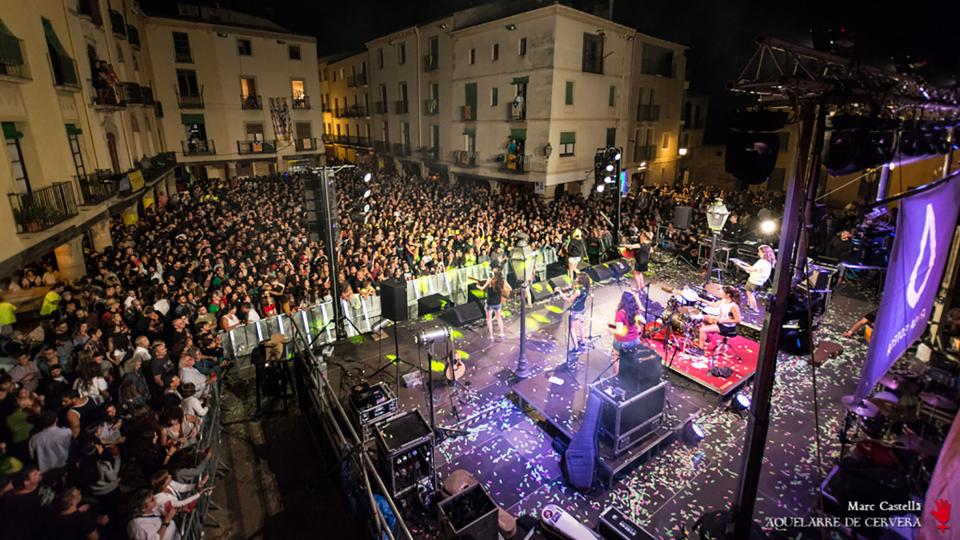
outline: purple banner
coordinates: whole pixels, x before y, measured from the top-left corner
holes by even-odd
[[[866,397],[877,382],[900,357],[925,331],[949,254],[960,205],[960,181],[956,176],[940,186],[902,200],[896,230],[896,236],[888,265],[884,288],[857,394],[861,398]]]

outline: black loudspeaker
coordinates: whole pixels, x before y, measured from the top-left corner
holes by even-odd
[[[630,270],[632,266],[622,259],[618,259],[607,263],[607,266],[615,277],[620,277],[626,275]]]
[[[578,431],[572,436],[569,446],[563,454],[562,470],[568,482],[577,489],[583,491],[589,490],[593,484],[598,448],[598,432],[602,402],[595,394],[591,393],[588,399],[582,425]]]
[[[612,273],[609,268],[602,265],[586,268],[584,272],[588,274],[593,282],[599,282],[611,279],[613,277]]]
[[[686,230],[691,225],[692,209],[690,206],[675,206],[672,223],[675,228],[682,230]]]
[[[547,282],[538,282],[530,285],[530,288],[532,299],[535,302],[546,299],[551,297],[553,293],[549,287],[548,288]]]
[[[418,316],[422,317],[425,315],[439,313],[443,311],[452,304],[448,298],[438,293],[419,298],[418,301]]]
[[[550,288],[554,291],[558,290],[557,289],[569,287],[572,285],[572,280],[565,274],[549,279],[547,282]]]
[[[546,266],[546,274],[548,279],[550,279],[558,276],[562,276],[566,275],[567,271],[567,267],[565,263],[561,261],[557,261]]]
[[[407,287],[405,282],[395,278],[386,280],[381,283],[380,293],[381,299],[381,311],[382,317],[395,322],[408,320]]]
[[[441,318],[450,325],[458,327],[478,321],[484,318],[483,308],[476,302],[468,302],[468,303],[450,308],[445,311],[441,314]]]

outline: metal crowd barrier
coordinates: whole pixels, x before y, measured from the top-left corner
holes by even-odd
[[[220,387],[219,383],[210,386],[211,394],[208,403],[208,413],[203,417],[199,438],[197,444],[201,450],[211,449],[210,457],[201,466],[201,473],[198,478],[207,477],[207,486],[212,486],[216,479],[219,469],[223,467],[220,457],[221,433],[221,414]],[[200,497],[194,510],[186,514],[178,525],[182,540],[199,540],[203,538],[203,533],[206,526],[218,527],[221,525],[208,513],[212,509],[218,509],[217,505],[212,501],[209,492]]]

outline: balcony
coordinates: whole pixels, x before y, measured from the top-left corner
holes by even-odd
[[[404,114],[408,113],[408,101],[404,100],[399,100],[394,102],[394,110],[396,114]]]
[[[139,84],[134,82],[121,82],[120,85],[122,98],[126,105],[142,104],[141,92]]]
[[[114,34],[119,36],[126,37],[127,27],[122,13],[112,9],[109,12],[111,29]]]
[[[184,156],[212,155],[216,154],[215,148],[213,140],[192,139],[187,141],[182,141],[182,148]]]
[[[137,28],[131,25],[127,25],[127,38],[130,45],[139,49],[141,45],[139,33]]]
[[[89,20],[92,23],[97,26],[102,26],[103,21],[98,0],[78,0],[77,9],[78,15]]]
[[[92,100],[92,106],[97,110],[115,110],[124,108],[126,104],[124,97],[124,89],[121,83],[121,86],[111,86],[94,88],[94,94]]]
[[[378,114],[386,114],[387,112],[387,107],[386,102],[378,101],[379,102],[375,102],[375,112]]]
[[[8,53],[0,56],[0,79],[9,80],[13,82],[26,82],[31,80],[31,74],[29,69],[25,60],[24,47],[24,43],[21,39],[8,36],[10,49]],[[15,38],[16,44],[16,49],[13,48]]]
[[[423,110],[425,115],[434,115],[438,114],[439,110],[439,103],[438,99],[424,99]]]
[[[370,141],[367,137],[359,136],[355,138],[356,140],[356,146],[366,148],[370,148],[371,146]]]
[[[396,156],[411,156],[411,148],[409,144],[397,143],[393,143],[391,153]]]
[[[139,86],[140,96],[140,104],[147,106],[154,106],[154,97],[152,92],[152,88],[143,86]]]
[[[241,108],[245,110],[258,110],[262,109],[262,100],[260,95],[255,95],[251,94],[245,96],[241,95]]]
[[[638,105],[637,112],[637,121],[646,122],[654,122],[660,120],[660,106],[649,104],[647,105]]]
[[[473,107],[468,105],[461,107],[461,121],[476,121],[476,113]]]
[[[365,86],[367,83],[367,78],[365,73],[357,73],[347,77],[347,86],[350,87]]]
[[[201,92],[196,95],[186,95],[178,93],[177,95],[179,108],[184,109],[200,109],[204,108],[203,91],[201,87]]]
[[[18,234],[40,232],[50,228],[78,214],[78,209],[72,184],[68,182],[57,182],[50,186],[35,190],[25,194],[12,193],[8,195],[13,212]]]
[[[80,204],[84,206],[94,206],[113,197],[118,193],[119,181],[125,175],[109,171],[105,171],[83,176],[79,176],[75,177],[78,185],[81,198]]]
[[[359,105],[355,105],[344,108],[341,112],[343,117],[348,118],[356,118],[369,116],[366,107]]]
[[[511,122],[525,122],[526,118],[526,109],[525,105],[520,105],[520,103],[525,103],[525,101],[518,102],[512,101],[506,104],[507,112],[507,119]]]
[[[423,147],[418,150],[422,159],[434,161],[440,161],[440,157],[442,152],[440,147]]]
[[[310,105],[309,96],[305,95],[300,96],[292,96],[292,109],[306,110],[311,108]]]
[[[475,151],[461,150],[453,151],[454,164],[464,167],[475,167],[477,164],[477,154]]]
[[[237,141],[238,154],[244,155],[253,154],[271,154],[276,152],[276,145],[274,141]]]
[[[512,156],[508,154],[501,154],[499,160],[501,163],[500,170],[509,173],[522,174],[530,171],[530,163],[531,155],[520,155]]]
[[[296,138],[295,141],[295,147],[296,151],[314,151],[319,150],[319,146],[316,138]]]
[[[656,155],[656,145],[634,145],[634,161],[638,162],[655,160]]]
[[[379,153],[386,153],[390,147],[390,143],[385,141],[373,140],[373,146],[374,150]]]
[[[424,71],[427,72],[433,71],[438,69],[438,57],[428,54],[423,56],[424,64]]]

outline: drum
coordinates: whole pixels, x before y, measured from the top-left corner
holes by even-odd
[[[681,291],[680,295],[685,305],[689,306],[696,305],[700,300],[699,296],[692,288],[686,287]]]
[[[711,306],[707,306],[702,309],[702,314],[713,317],[720,317],[720,309],[717,307]]]

